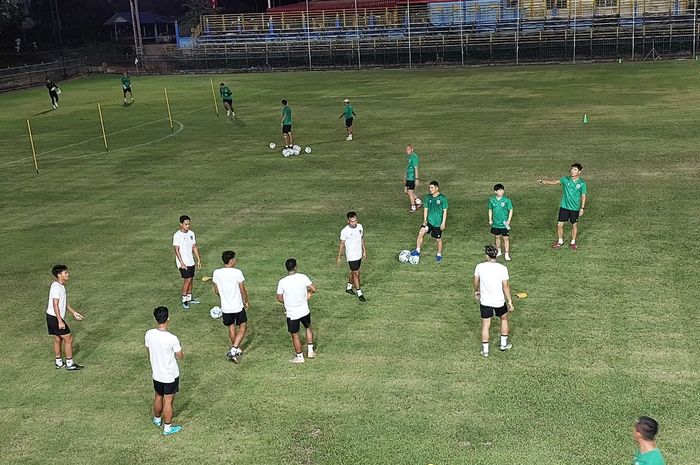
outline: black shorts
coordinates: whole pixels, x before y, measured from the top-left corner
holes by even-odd
[[[179,391],[179,377],[170,383],[164,383],[154,380],[153,381],[154,388],[156,393],[160,395],[173,395]]]
[[[46,317],[48,332],[49,335],[60,336],[66,335],[71,333],[70,329],[64,319],[65,329],[59,329],[58,324],[58,320],[56,316],[50,315],[47,312]]]
[[[193,278],[195,274],[195,267],[194,265],[183,268],[178,268],[183,279]]]
[[[422,225],[420,229],[427,228],[427,230],[433,238],[440,239],[442,234],[442,230],[438,227],[434,226],[427,222],[427,226],[423,227]]]
[[[131,87],[125,87],[127,88],[123,88],[123,92],[125,96],[127,94],[125,93],[130,93],[132,92]]]
[[[352,127],[353,123],[353,118],[346,118],[345,121],[346,128],[348,128]]]
[[[299,319],[294,320],[287,318],[287,322],[288,332],[292,334],[299,332],[300,328],[300,322],[307,329],[311,324],[311,317],[310,313]]]
[[[415,180],[406,180],[405,183],[405,187],[409,190],[415,190]]]
[[[292,127],[292,125],[291,124],[285,125],[283,123],[282,128],[282,133],[284,134],[291,133]]]
[[[223,99],[223,103],[229,103],[227,104],[232,105],[232,99]]]
[[[578,219],[579,215],[579,210],[571,210],[565,209],[560,207],[558,219],[559,222],[564,222],[568,221],[572,224],[576,223]]]
[[[361,265],[361,259],[357,259],[359,260],[349,261],[348,260],[348,264],[351,271],[357,271],[360,269]]]
[[[480,305],[481,319],[487,319],[491,318],[495,316],[500,318],[508,312],[507,306],[505,304],[501,307],[492,307]]]
[[[509,236],[509,230],[506,228],[493,228],[492,226],[491,230],[491,234],[497,236],[505,236],[505,237]]]
[[[232,325],[239,326],[242,324],[247,322],[247,315],[245,309],[241,311],[236,313],[222,313],[222,319],[224,326],[230,326]]]

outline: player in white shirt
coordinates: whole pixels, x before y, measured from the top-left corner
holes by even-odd
[[[366,300],[361,289],[360,278],[360,269],[362,259],[366,259],[366,251],[365,247],[363,226],[359,224],[356,212],[352,211],[347,213],[347,225],[341,230],[340,237],[340,242],[336,262],[339,267],[344,249],[345,251],[346,260],[350,268],[346,290],[347,294],[357,295],[361,302],[365,302]],[[353,290],[353,286],[356,292]]]
[[[235,251],[224,251],[221,256],[225,267],[214,270],[212,277],[212,281],[214,285],[214,291],[220,298],[220,307],[223,313],[223,323],[228,329],[231,347],[227,354],[228,359],[237,364],[243,354],[240,346],[247,329],[247,315],[246,311],[249,307],[248,295],[243,274],[239,269],[235,268],[237,262]],[[238,325],[239,330],[235,331]]]
[[[184,356],[179,339],[167,330],[169,319],[169,311],[165,306],[155,308],[153,314],[158,326],[147,331],[145,335],[145,343],[149,356],[152,371],[153,385],[155,391],[153,405],[153,417],[152,422],[156,427],[164,426],[163,435],[171,435],[181,431],[182,425],[172,425],[174,395],[179,391],[179,368],[176,360],[182,360]]]
[[[52,269],[52,273],[55,279],[50,288],[48,303],[46,311],[46,317],[48,333],[54,337],[53,347],[55,355],[55,368],[65,368],[72,371],[81,369],[84,366],[78,364],[73,361],[73,338],[70,329],[65,320],[66,309],[72,314],[75,319],[79,321],[83,320],[83,316],[72,308],[68,303],[65,285],[69,279],[68,267],[64,265],[55,265]],[[64,365],[62,357],[62,345],[66,357],[66,361]]]
[[[289,362],[296,364],[305,362],[299,335],[300,323],[305,327],[308,354],[308,358],[315,358],[316,354],[313,347],[313,332],[311,326],[311,316],[308,301],[315,292],[316,288],[308,276],[297,272],[297,262],[295,258],[286,259],[285,265],[288,275],[280,280],[277,287],[277,301],[284,304],[287,320],[287,325],[293,344],[295,355]]]
[[[489,331],[492,317],[499,317],[501,322],[500,350],[505,351],[511,349],[513,345],[508,342],[509,327],[508,320],[508,313],[514,310],[510,292],[508,269],[503,265],[496,262],[498,251],[496,247],[490,245],[485,247],[486,261],[478,264],[474,272],[474,297],[479,301],[482,321],[482,349],[480,354],[485,357],[489,357]]]
[[[173,236],[173,245],[176,257],[176,264],[183,279],[182,292],[182,306],[185,310],[189,309],[189,304],[200,304],[199,300],[192,297],[193,280],[195,272],[195,262],[194,258],[196,257],[196,269],[201,270],[201,260],[199,250],[197,246],[194,232],[190,230],[191,220],[186,214],[179,217],[180,224],[180,228]]]

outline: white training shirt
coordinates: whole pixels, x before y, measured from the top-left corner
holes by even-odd
[[[287,318],[294,320],[299,319],[309,314],[310,311],[307,300],[307,288],[312,285],[312,281],[304,274],[300,273],[296,273],[283,278],[278,282],[277,291],[277,295],[282,294]]]
[[[145,339],[145,345],[148,349],[152,372],[153,379],[162,383],[173,383],[179,376],[179,370],[176,358],[174,353],[182,351],[180,343],[177,337],[169,332],[154,328],[146,332]]]
[[[474,272],[474,276],[480,277],[480,305],[497,308],[503,307],[505,303],[505,299],[502,282],[509,279],[508,269],[502,264],[494,262],[482,262],[477,265]]]
[[[185,266],[194,266],[195,264],[193,253],[193,249],[196,242],[194,231],[183,232],[179,229],[173,236],[173,246],[179,246],[179,252]],[[176,264],[179,269],[180,264],[176,256]]]
[[[350,225],[346,225],[341,231],[340,236],[340,240],[345,241],[345,253],[347,262],[360,260],[362,256],[363,226],[359,222],[355,228],[350,227]]]
[[[65,286],[56,281],[51,284],[49,295],[48,304],[47,308],[46,313],[53,316],[56,316],[53,305],[53,299],[59,299],[59,309],[61,318],[64,319],[66,313],[67,297],[66,293]]]
[[[220,307],[223,313],[238,313],[242,311],[244,305],[239,284],[246,281],[241,271],[236,268],[221,268],[213,271],[212,280],[218,289],[221,302]]]

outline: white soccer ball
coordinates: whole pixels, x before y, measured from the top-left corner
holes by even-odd
[[[270,150],[271,149],[275,149],[276,148],[276,144],[273,142],[272,141],[269,145]]]
[[[417,197],[416,196],[415,202],[416,206],[420,206],[422,203],[421,199]]]
[[[409,263],[413,265],[417,265],[419,263],[420,259],[420,257],[416,255],[411,255],[409,258]]]
[[[306,148],[305,146],[304,152],[308,154],[310,154],[312,151],[311,147],[307,146]]]
[[[288,148],[286,148],[282,150],[282,154],[284,157],[288,157],[292,155],[293,155],[293,150]]]
[[[292,147],[294,151],[299,151],[299,152],[301,151],[301,147],[298,145],[293,145],[293,147]]]
[[[409,250],[402,250],[399,254],[398,258],[400,263],[407,263],[409,262],[410,252]]]
[[[300,155],[301,151],[302,150],[293,149],[293,154],[296,155]]]
[[[210,309],[210,314],[211,318],[216,319],[221,317],[223,313],[220,307],[219,306],[215,306]]]

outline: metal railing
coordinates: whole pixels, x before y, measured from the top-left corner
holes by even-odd
[[[88,61],[85,57],[80,59],[64,60],[58,60],[54,62],[0,69],[0,92],[27,88],[44,85],[46,78],[50,78],[58,82],[77,75],[83,74],[87,71]]]

